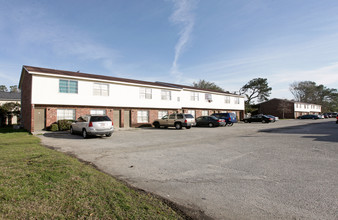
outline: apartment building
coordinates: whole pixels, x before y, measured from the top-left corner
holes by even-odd
[[[20,104],[21,98],[20,92],[4,92],[0,91],[0,106],[1,106],[7,103],[16,103]],[[0,127],[2,124],[7,125],[17,124],[19,120],[18,119],[17,114],[19,113],[20,109],[17,109],[17,112],[9,112],[5,115],[0,115]],[[3,117],[5,118],[2,118]]]
[[[25,129],[31,132],[44,129],[59,120],[64,119],[76,120],[80,116],[86,114],[104,114],[109,116],[114,122],[114,127],[121,127],[125,128],[132,127],[149,126],[156,119],[168,114],[175,112],[186,112],[198,117],[202,115],[209,115],[216,112],[235,112],[239,118],[243,118],[244,114],[244,97],[234,94],[201,89],[188,86],[161,82],[151,82],[107,76],[68,71],[43,68],[39,67],[23,66],[20,79],[19,88],[21,89],[22,113],[22,123]]]
[[[321,105],[292,101],[284,99],[279,99],[275,98],[259,104],[259,108],[258,112],[262,114],[267,114],[276,116],[280,118],[296,118],[299,116],[307,114],[320,114],[321,112]]]

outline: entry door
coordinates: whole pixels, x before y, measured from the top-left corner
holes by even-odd
[[[39,130],[43,130],[45,127],[45,109],[41,108],[35,108],[34,111],[34,129],[35,131]]]
[[[120,110],[113,110],[113,120],[114,126],[115,128],[119,128],[120,126],[120,118],[121,118],[120,114]]]
[[[125,128],[129,128],[130,126],[130,110],[124,110],[124,126]]]

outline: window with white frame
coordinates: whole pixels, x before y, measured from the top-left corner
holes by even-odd
[[[202,110],[201,114],[203,115],[201,116],[208,116],[209,114],[208,110]]]
[[[237,97],[235,97],[235,104],[240,104],[240,99]]]
[[[75,109],[57,109],[57,120],[75,120]]]
[[[188,114],[191,114],[195,119],[195,110],[188,110]]]
[[[109,86],[108,84],[100,83],[94,83],[93,86],[93,95],[98,96],[109,96]]]
[[[225,96],[225,103],[229,104],[230,102],[230,96]]]
[[[168,111],[164,110],[159,110],[158,113],[158,119],[160,119],[166,115],[168,115]]]
[[[152,99],[152,89],[150,88],[140,88],[140,94],[139,92],[140,98],[141,99]]]
[[[60,79],[59,82],[59,92],[62,93],[78,93],[78,81],[70,80],[64,80]]]
[[[137,122],[140,123],[145,123],[149,122],[149,111],[145,110],[139,110],[137,113]]]
[[[106,115],[106,110],[102,109],[92,109],[91,111],[90,109],[90,114],[95,115]]]
[[[164,100],[171,100],[171,91],[167,90],[161,90],[161,99]]]
[[[209,102],[213,101],[212,100],[212,94],[206,93],[205,96],[205,100]]]
[[[189,97],[191,97],[191,101],[199,101],[199,93],[197,92],[191,92],[191,96]]]

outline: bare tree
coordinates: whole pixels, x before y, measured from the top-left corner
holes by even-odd
[[[278,106],[278,109],[282,112],[282,116],[283,120],[285,118],[285,114],[290,113],[292,112],[291,107],[292,104],[294,104],[289,101],[285,100],[284,100],[280,102]]]

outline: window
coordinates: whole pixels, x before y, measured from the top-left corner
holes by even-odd
[[[140,110],[142,111],[138,111],[137,114],[137,119],[138,123],[147,123],[149,120],[149,112],[145,110]]]
[[[188,110],[188,114],[191,114],[195,119],[195,110]]]
[[[203,110],[202,112],[202,116],[208,116],[209,115],[208,110]]]
[[[109,96],[109,86],[108,84],[98,83],[94,83],[93,88],[93,95],[98,96]]]
[[[161,99],[164,100],[171,100],[171,91],[167,90],[161,90]]]
[[[140,99],[152,99],[152,89],[148,88],[140,88]]]
[[[207,93],[205,95],[205,100],[209,102],[213,101],[212,100],[212,95]]]
[[[240,104],[240,100],[237,96],[235,99],[235,104]]]
[[[158,119],[160,119],[164,117],[164,116],[168,114],[168,111],[164,110],[159,110],[158,113]]]
[[[191,101],[199,101],[199,93],[197,92],[191,92]]]
[[[106,115],[106,110],[100,109],[92,109],[91,111],[90,109],[90,114],[95,115]]]
[[[57,109],[57,120],[75,120],[75,109]]]
[[[230,102],[230,96],[225,96],[225,103],[229,104]]]
[[[59,83],[59,92],[62,93],[78,93],[78,83],[77,81],[69,80],[61,80],[60,78]]]

